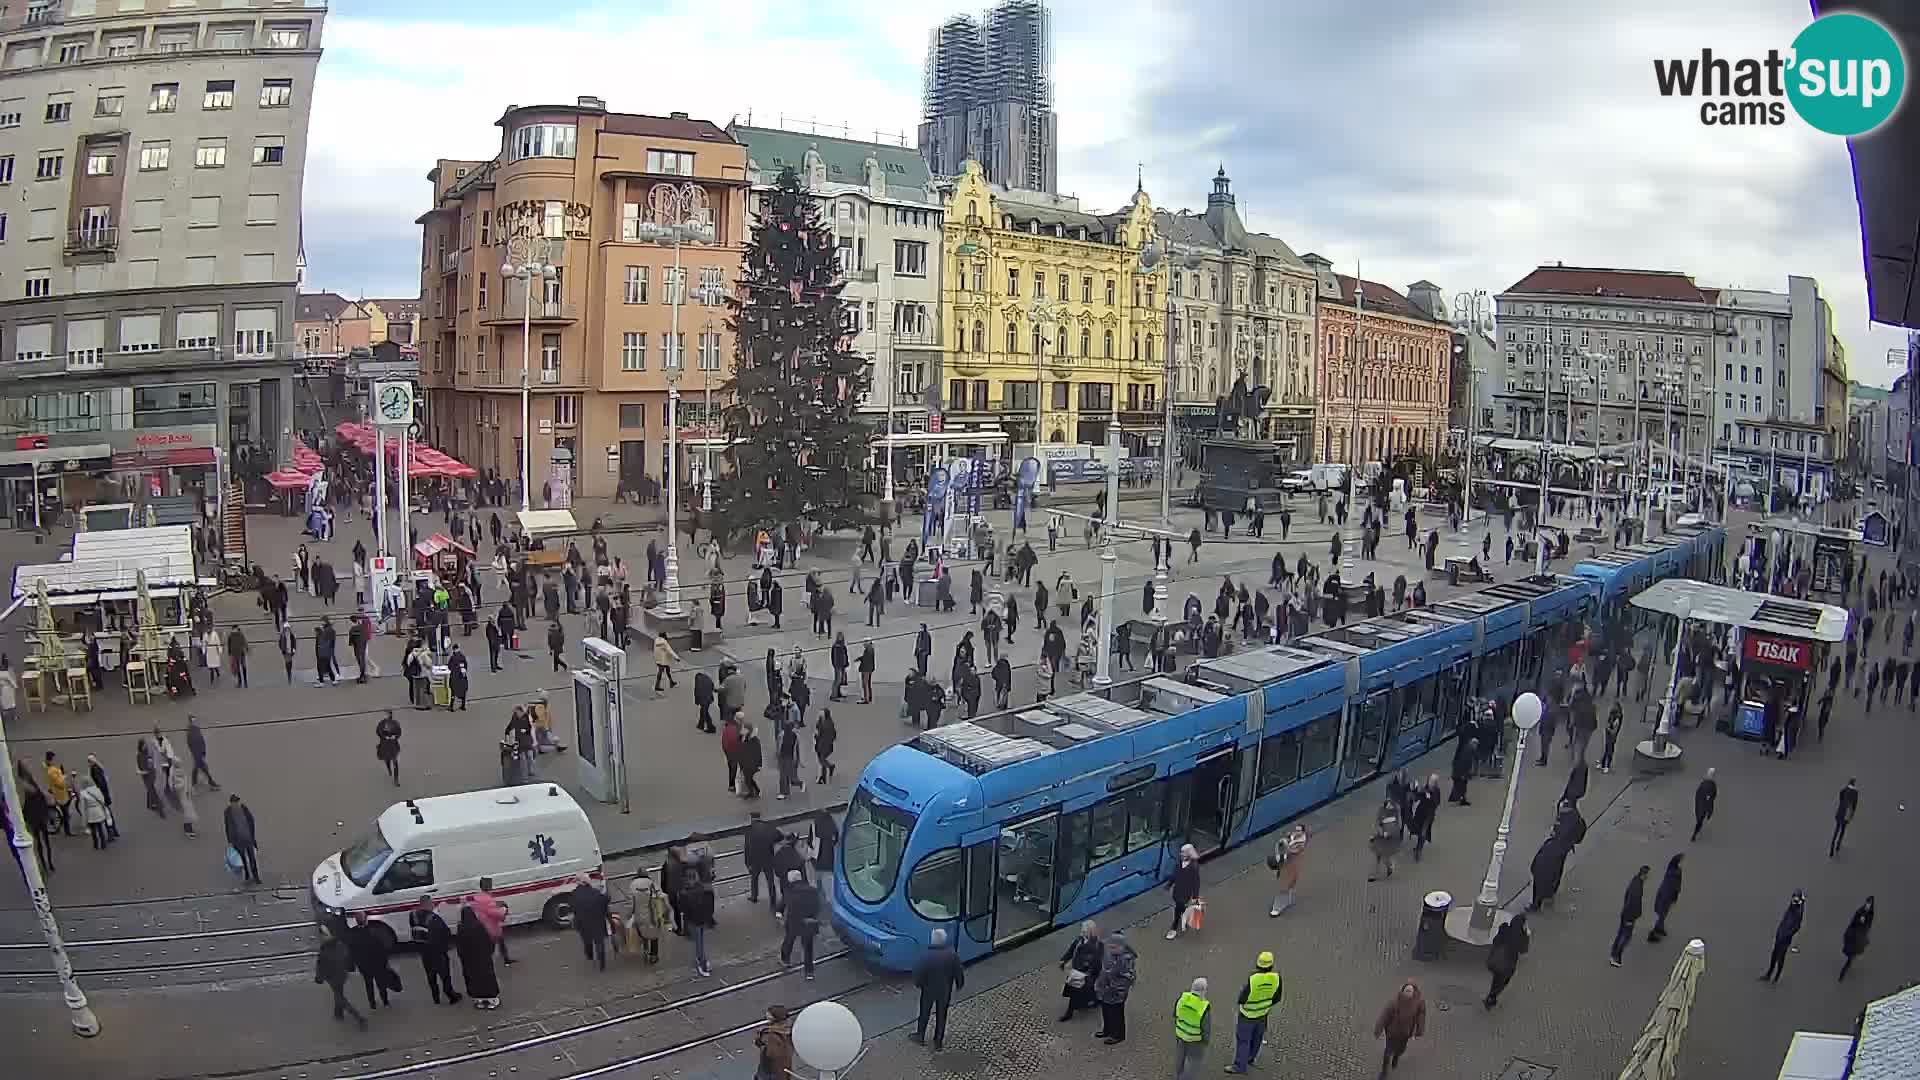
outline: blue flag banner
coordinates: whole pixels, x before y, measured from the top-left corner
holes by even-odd
[[[932,538],[943,525],[943,506],[948,488],[949,474],[945,467],[936,467],[929,472],[924,512],[921,545],[923,550],[929,546]]]
[[[1033,489],[1039,475],[1041,463],[1036,457],[1029,456],[1020,463],[1016,478],[1013,511],[1013,528],[1023,530],[1027,527],[1027,515]]]

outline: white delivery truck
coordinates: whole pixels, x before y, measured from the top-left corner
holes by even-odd
[[[542,920],[559,928],[570,924],[568,896],[581,873],[603,881],[602,854],[590,820],[568,792],[555,783],[539,783],[410,800],[389,806],[353,845],[323,860],[312,873],[312,899],[316,921],[363,913],[388,942],[408,940],[408,914],[422,896],[432,897],[450,923],[455,923],[463,900],[478,889],[480,878],[492,878],[491,894],[507,908],[509,925]]]
[[[1310,470],[1313,490],[1317,492],[1338,492],[1346,490],[1348,466],[1343,464],[1314,464]]]

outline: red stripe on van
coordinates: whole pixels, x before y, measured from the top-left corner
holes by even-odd
[[[563,876],[496,890],[491,894],[497,899],[539,891],[572,882],[577,875],[571,873]],[[361,913],[371,916],[411,911],[417,904],[418,898],[409,902],[349,910],[348,914]],[[431,895],[436,906],[463,903],[473,894],[436,895]],[[604,880],[604,871],[597,869],[588,873],[590,878]]]

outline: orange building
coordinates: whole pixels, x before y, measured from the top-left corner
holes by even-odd
[[[1310,253],[1301,258],[1319,277],[1317,331],[1321,344],[1316,357],[1320,459],[1329,463],[1385,462],[1411,451],[1436,456],[1445,445],[1451,394],[1451,327],[1436,315],[1438,288],[1422,281],[1409,290],[1429,294],[1425,304],[1416,303],[1389,286],[1334,273],[1327,259]]]
[[[582,97],[573,105],[511,106],[500,119],[501,151],[490,161],[439,160],[429,174],[434,204],[423,216],[420,364],[428,436],[441,450],[509,479],[518,476],[522,441],[530,435],[533,491],[552,477],[552,463],[571,454],[576,493],[601,498],[663,474],[669,367],[679,369],[681,439],[704,436],[707,390],[717,394],[734,356],[723,303],[736,275],[748,230],[746,150],[715,125],[677,112],[665,117],[609,112],[599,98]],[[673,245],[645,240],[647,226],[697,221],[712,225],[713,243],[684,243],[676,289]],[[551,266],[532,282],[531,303],[522,277],[502,278],[503,264]],[[520,413],[523,356],[531,400],[526,431]],[[694,457],[682,443],[675,469],[684,481]]]

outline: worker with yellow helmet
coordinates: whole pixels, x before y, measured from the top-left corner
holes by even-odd
[[[1252,1065],[1263,1043],[1268,1015],[1282,993],[1281,979],[1275,970],[1275,959],[1272,951],[1261,951],[1256,958],[1255,970],[1250,974],[1238,997],[1238,1017],[1236,1025],[1234,1063],[1225,1071],[1235,1074],[1245,1074]]]
[[[1176,1045],[1175,1080],[1191,1080],[1203,1056],[1211,1030],[1210,1003],[1207,998],[1208,982],[1205,978],[1196,978],[1191,985],[1191,989],[1181,995],[1177,1002],[1175,1023]]]

